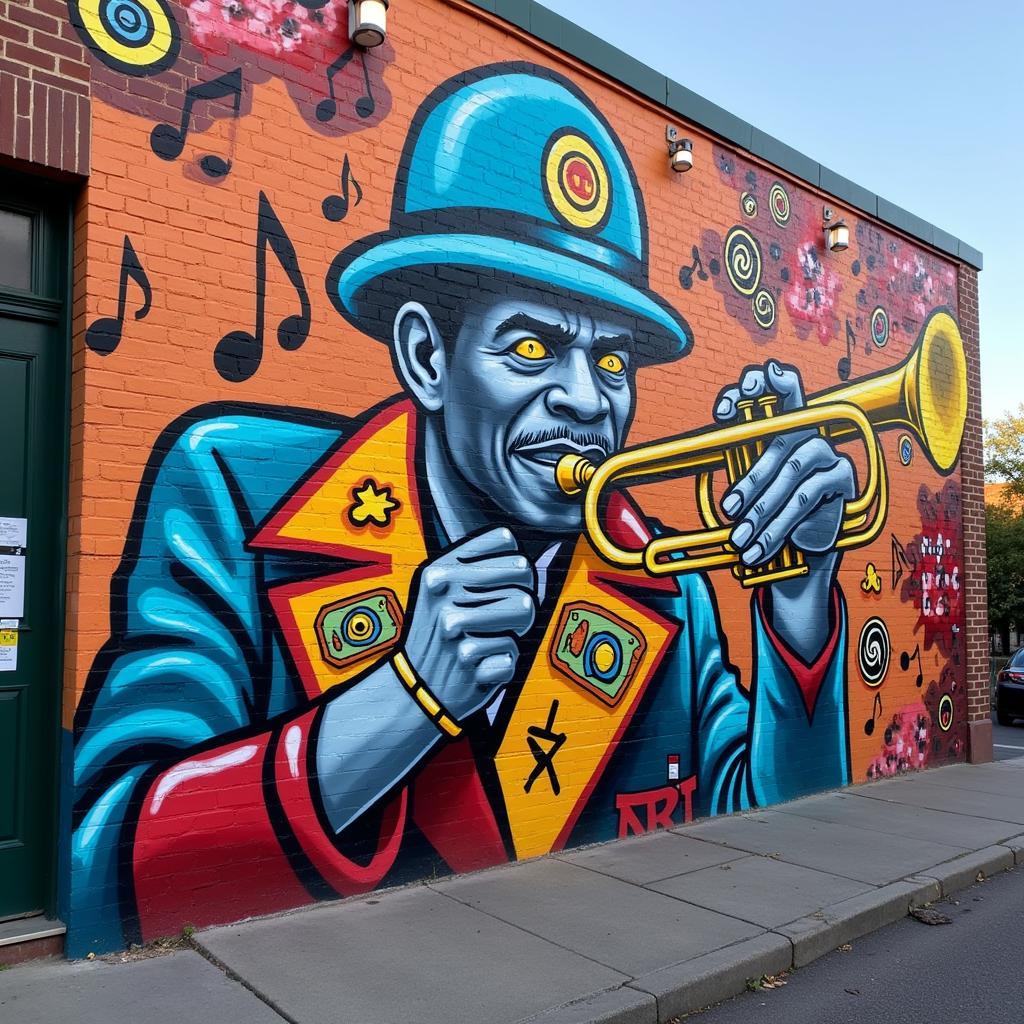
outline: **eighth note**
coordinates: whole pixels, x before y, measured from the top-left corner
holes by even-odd
[[[916,658],[919,670],[916,679],[916,687],[921,688],[923,681],[923,671],[919,644],[917,644],[913,653],[907,651],[903,651],[900,656],[900,662],[901,670],[905,672],[909,669],[912,660]]]
[[[256,247],[256,303],[254,332],[234,331],[224,336],[217,345],[214,354],[214,365],[225,380],[237,383],[246,380],[256,372],[262,360],[264,343],[267,260],[265,253],[269,244],[296,292],[300,303],[300,313],[287,316],[278,323],[277,333],[279,346],[289,351],[297,350],[308,338],[311,322],[311,306],[294,247],[264,192],[259,193],[259,206]]]
[[[197,101],[209,101],[230,98],[232,102],[232,115],[236,120],[239,115],[243,85],[242,68],[238,68],[206,83],[200,83],[187,89],[183,105],[180,125],[176,128],[168,123],[157,124],[152,131],[150,141],[153,152],[162,159],[175,160],[182,152],[187,138],[192,108]],[[215,178],[224,177],[230,170],[232,162],[214,154],[206,154],[199,159],[199,166],[208,177]]]
[[[329,96],[318,103],[315,110],[316,119],[322,123],[326,123],[336,116],[338,108],[337,98],[335,90],[335,76],[345,69],[355,55],[355,47],[350,47],[339,56],[328,68],[326,74]],[[374,113],[376,105],[372,92],[365,54],[362,54],[362,63],[366,94],[358,98],[355,104],[355,111],[360,118],[367,119]]]
[[[865,722],[864,731],[867,736],[871,736],[874,731],[876,718],[881,716],[882,712],[882,703],[880,695],[876,690],[874,697],[874,702],[872,708],[872,714],[870,719]]]
[[[681,268],[679,275],[680,284],[686,291],[692,287],[694,271],[696,271],[699,280],[704,281],[708,280],[708,274],[704,269],[701,259],[698,246],[694,245],[692,248],[692,257],[693,261],[690,266]]]
[[[351,172],[349,158],[347,153],[344,160],[340,178],[341,186],[341,195],[328,195],[322,202],[323,215],[328,221],[337,222],[343,221],[349,211],[350,203],[350,187],[354,189],[355,197],[352,206],[358,206],[363,197],[363,190]]]
[[[846,336],[846,344],[847,352],[846,356],[840,358],[837,364],[837,373],[840,379],[844,381],[848,380],[850,376],[852,367],[852,354],[856,346],[856,338],[850,320],[847,318],[845,322]]]
[[[128,279],[133,280],[142,291],[143,303],[133,314],[135,320],[141,320],[147,315],[151,307],[152,295],[151,285],[127,233],[124,237],[118,294],[118,310],[115,318],[100,318],[87,327],[85,338],[87,346],[93,351],[101,355],[107,355],[113,352],[121,341],[125,316]]]

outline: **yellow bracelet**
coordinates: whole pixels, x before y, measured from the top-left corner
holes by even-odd
[[[446,711],[430,690],[416,674],[403,652],[399,651],[392,656],[391,663],[402,682],[430,720],[449,736],[454,738],[462,735],[463,729]]]

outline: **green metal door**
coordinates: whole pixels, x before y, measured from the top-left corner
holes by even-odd
[[[67,287],[69,203],[61,191],[39,181],[0,174],[0,919],[53,909],[57,811],[56,792],[62,655],[67,459],[68,360]]]

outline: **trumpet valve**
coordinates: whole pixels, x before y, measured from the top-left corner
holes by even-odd
[[[595,470],[594,464],[586,458],[577,454],[566,454],[556,463],[555,474],[556,482],[562,491],[569,496],[574,496],[580,493],[587,485],[593,477]]]

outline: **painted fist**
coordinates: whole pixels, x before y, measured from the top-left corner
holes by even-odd
[[[536,613],[536,576],[530,561],[520,553],[514,536],[507,528],[497,528],[468,538],[424,566],[418,575],[411,603],[411,618],[405,644],[405,657],[453,718],[460,721],[488,704],[501,688],[512,681],[519,656],[518,641],[533,625]]]
[[[735,523],[730,538],[745,565],[757,566],[771,559],[788,540],[810,556],[832,553],[840,529],[845,505],[856,494],[853,464],[813,429],[776,435],[746,475],[736,482],[723,497],[722,510]],[[746,369],[738,385],[722,390],[714,408],[715,419],[722,424],[736,420],[738,401],[769,395],[778,395],[780,413],[799,409],[805,405],[800,377],[796,369],[771,360],[762,367]]]

